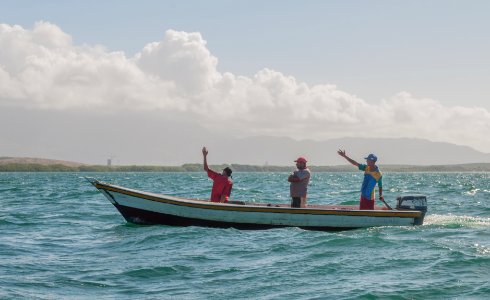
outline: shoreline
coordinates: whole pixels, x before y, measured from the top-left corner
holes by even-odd
[[[25,163],[8,163],[6,164],[0,164],[0,172],[83,172],[81,173],[90,172],[200,172],[204,170],[202,164],[186,164],[179,166],[152,166],[138,165],[116,166],[90,165],[69,166],[62,164],[47,164]],[[473,163],[469,164],[439,165],[419,166],[421,165],[378,165],[383,172],[400,172],[405,173],[428,172],[490,172],[490,163]],[[231,167],[234,172],[291,172],[295,166],[268,166],[248,165],[234,164],[228,165],[223,164],[221,165],[211,165],[210,168],[220,170],[226,167]],[[351,165],[338,165],[336,166],[308,166],[312,172],[358,172],[357,168]]]

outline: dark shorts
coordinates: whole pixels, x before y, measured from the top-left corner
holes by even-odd
[[[301,197],[292,197],[291,206],[292,207],[294,207],[299,208],[301,205]]]
[[[374,207],[375,201],[364,197],[361,194],[360,201],[360,210],[374,210]]]

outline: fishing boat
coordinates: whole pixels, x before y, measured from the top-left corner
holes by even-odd
[[[422,195],[408,195],[398,197],[396,209],[376,206],[374,210],[359,210],[359,206],[335,205],[309,205],[305,208],[293,208],[286,204],[260,203],[237,201],[230,201],[226,203],[218,203],[207,200],[191,199],[164,195],[132,189],[98,181],[94,178],[85,178],[97,189],[115,206],[127,222],[139,224],[159,224],[177,226],[198,226],[245,229],[266,229],[278,227],[298,227],[311,230],[342,230],[380,226],[405,226],[422,225],[427,209],[427,198]]]

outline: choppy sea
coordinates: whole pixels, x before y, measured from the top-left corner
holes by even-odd
[[[287,228],[253,231],[192,227],[146,226],[127,223],[105,197],[84,180],[83,176],[91,176],[103,181],[146,191],[202,199],[209,198],[211,183],[204,173],[0,173],[0,299],[490,299],[490,173],[384,173],[384,192],[387,202],[394,207],[396,195],[411,193],[428,195],[429,209],[424,226],[408,227],[383,227],[335,232],[308,231],[296,228]],[[238,173],[234,175],[233,199],[274,203],[289,203],[287,173]],[[357,204],[362,173],[314,173],[309,188],[309,203],[336,204]]]

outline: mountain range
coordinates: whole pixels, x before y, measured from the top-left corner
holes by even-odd
[[[298,141],[288,138],[266,137],[262,136],[239,139],[229,139],[211,152],[213,160],[231,163],[237,163],[256,164],[260,162],[264,164],[277,165],[293,164],[293,160],[298,156],[305,156],[311,165],[339,165],[347,163],[344,158],[337,155],[337,149],[344,149],[350,157],[358,162],[362,162],[368,154],[373,153],[377,155],[379,164],[416,165],[442,165],[453,164],[490,163],[490,154],[480,152],[469,147],[440,142],[434,142],[422,139],[402,138],[342,138],[323,141],[306,140]]]
[[[371,138],[349,137],[320,140],[303,139],[298,140],[287,137],[280,137],[259,135],[244,137],[243,132],[233,132],[233,124],[223,124],[222,128],[210,128],[196,120],[190,120],[181,115],[163,118],[158,112],[102,113],[93,115],[71,112],[61,112],[57,113],[3,108],[0,112],[0,156],[17,157],[35,157],[68,161],[94,165],[105,165],[110,157],[114,165],[139,165],[178,166],[188,163],[202,163],[201,149],[205,145],[209,151],[208,159],[210,164],[232,164],[294,166],[293,160],[299,156],[307,157],[309,165],[324,166],[347,165],[346,160],[336,154],[338,149],[345,149],[350,157],[361,163],[369,153],[377,154],[379,164],[416,165],[437,165],[479,163],[490,163],[490,154],[478,151],[470,147],[415,138]]]
[[[136,147],[119,147],[117,157],[131,157],[132,162],[126,163],[117,159],[113,160],[114,165],[171,165],[175,166],[187,163],[202,163],[201,147],[207,146],[209,153],[208,160],[210,164],[234,164],[284,166],[294,165],[294,160],[300,156],[306,156],[309,165],[322,166],[335,166],[348,164],[346,160],[337,154],[337,149],[345,149],[348,155],[358,162],[364,162],[364,157],[371,153],[377,154],[379,165],[409,165],[422,166],[466,164],[477,163],[490,163],[490,154],[480,152],[472,148],[448,143],[436,142],[421,139],[399,138],[341,138],[322,141],[306,140],[299,141],[290,138],[260,136],[244,138],[215,138],[205,137],[189,139],[184,142],[170,142],[166,140],[158,140],[147,147],[141,147],[139,153]],[[0,163],[33,163],[50,164],[48,160],[44,161],[24,158],[0,157]],[[137,163],[139,156],[151,159],[157,163]],[[82,163],[65,161],[62,165],[78,165]],[[102,159],[99,165],[103,165],[107,162]],[[60,163],[59,160],[51,163]],[[158,162],[159,156],[162,162]],[[136,150],[137,156],[133,155]],[[66,160],[71,159],[59,158]]]

